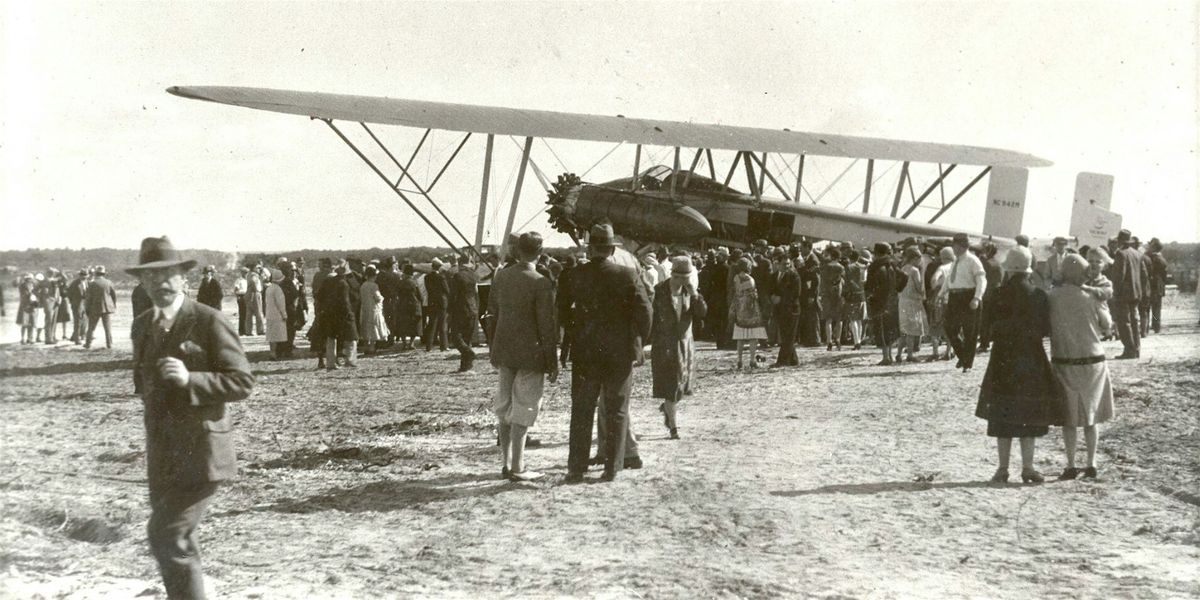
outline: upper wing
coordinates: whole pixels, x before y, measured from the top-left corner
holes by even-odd
[[[608,142],[625,142],[650,145],[785,153],[952,164],[1021,167],[1049,166],[1052,162],[1030,155],[1001,149],[755,128],[641,119],[374,97],[242,87],[196,86],[168,87],[167,92],[181,97],[311,117],[455,131]]]

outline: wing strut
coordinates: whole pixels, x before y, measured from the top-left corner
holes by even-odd
[[[931,218],[928,223],[932,224],[947,211],[975,185],[986,175],[990,172],[991,166],[985,168],[969,183]]]
[[[905,182],[909,175],[909,161],[905,161],[902,166],[902,170],[897,185],[895,193],[894,200],[890,215],[893,219],[897,216]]]
[[[425,192],[431,192],[444,173],[469,139],[473,133],[469,132],[468,131],[456,149],[451,155],[447,161],[443,166]]]
[[[872,186],[872,181],[875,159],[868,159],[867,168],[866,181],[863,196],[863,206],[862,210],[863,214],[868,214],[870,207],[870,197]]]
[[[801,200],[801,194],[805,191],[802,184],[803,180],[804,168],[806,155],[800,154],[797,172],[797,176],[795,200],[798,204]],[[810,198],[811,200],[811,193]]]
[[[939,186],[943,183],[944,179],[956,168],[957,164],[951,164],[950,167],[940,174],[937,180],[932,183],[922,195],[918,198],[913,203],[902,216],[903,219],[907,219],[911,214],[924,200],[928,196]]]
[[[466,255],[463,251],[455,246],[415,205],[398,187],[393,186],[388,177],[356,146],[333,123],[331,119],[320,118],[320,120],[329,126],[347,146],[351,148],[359,158],[373,170],[388,186],[391,190],[401,198],[452,250],[461,255]]]
[[[481,259],[483,258],[467,238],[454,224],[404,166],[401,166],[394,156],[382,142],[365,123],[359,122],[362,127],[375,142],[394,163],[397,167],[401,169],[402,175],[396,185],[397,189],[404,177],[407,177],[415,187],[417,192],[423,196],[440,216],[445,220],[450,227],[459,237],[463,242],[465,247],[469,248]]]
[[[771,182],[774,186],[784,197],[789,202],[793,201],[792,197],[783,187],[769,171],[766,164],[758,156],[748,153],[747,155],[754,159],[760,169],[760,187],[762,184],[762,177],[764,177]]]
[[[508,243],[509,236],[511,235],[519,202],[525,174],[530,158],[530,153],[533,141],[533,137],[526,137],[521,160],[517,176],[513,197],[504,233],[501,244],[501,254],[502,258],[506,258],[509,252]]]
[[[481,252],[484,228],[484,222],[487,208],[488,192],[489,187],[494,143],[494,134],[487,134],[482,183],[481,187],[480,206],[477,218],[475,241],[475,245],[477,252]]]

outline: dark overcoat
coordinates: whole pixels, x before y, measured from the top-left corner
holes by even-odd
[[[671,280],[667,280],[654,287],[653,318],[650,337],[651,343],[652,397],[676,401],[681,398],[690,378],[690,362],[694,344],[692,335],[687,335],[695,319],[703,319],[707,312],[707,306],[702,295],[696,293],[690,297],[688,308],[679,316],[672,301]]]
[[[651,307],[645,288],[640,284],[637,270],[615,264],[609,258],[591,261],[576,268],[571,276],[569,289],[560,291],[557,301],[559,319],[572,325],[572,362],[575,368],[596,376],[626,369],[638,357],[641,343],[649,338],[651,321]]]
[[[152,490],[192,486],[231,479],[237,475],[236,454],[232,438],[233,422],[226,403],[246,399],[253,389],[254,379],[236,332],[220,313],[186,297],[170,330],[161,334],[154,323],[155,311],[145,311],[132,324],[134,382],[143,399],[146,436],[146,453],[149,485]],[[189,372],[187,385],[181,388],[160,378],[157,361],[165,356],[182,360]]]
[[[1013,274],[995,293],[992,309],[993,337],[991,353],[978,401],[976,416],[983,419],[1015,425],[1032,425],[1043,426],[1061,423],[1054,375],[1043,345],[1043,339],[1051,334],[1048,295],[1022,274]]]
[[[338,338],[346,342],[358,340],[357,314],[352,303],[350,283],[346,280],[351,276],[346,274],[326,278],[318,294],[319,298],[318,304],[320,313],[314,327],[318,329],[318,333],[311,336],[315,339],[326,340],[330,338]]]

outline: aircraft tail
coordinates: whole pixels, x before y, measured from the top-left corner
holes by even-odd
[[[990,173],[984,217],[983,232],[989,235],[1011,238],[1021,233],[1028,180],[1028,168],[993,167]]]
[[[1077,238],[1079,244],[1093,246],[1104,245],[1120,231],[1122,223],[1122,216],[1110,210],[1114,177],[1111,175],[1083,172],[1077,175],[1070,224],[1069,236]]]

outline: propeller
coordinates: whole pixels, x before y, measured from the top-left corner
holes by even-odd
[[[552,184],[552,188],[548,193],[547,210],[549,217],[549,222],[556,230],[569,235],[575,240],[584,233],[584,228],[574,220],[575,208],[575,203],[582,180],[573,173],[565,173],[557,176],[557,181]]]

